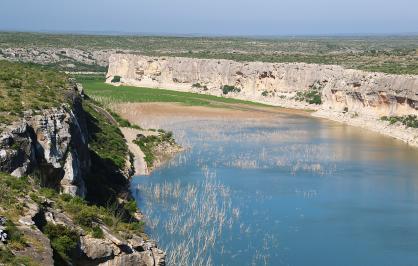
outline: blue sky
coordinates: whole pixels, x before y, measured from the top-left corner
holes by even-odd
[[[284,35],[372,33],[382,34],[389,33],[418,33],[418,0],[261,0],[257,1],[251,0],[117,0],[2,0],[2,4],[0,20],[0,29],[5,30],[35,31],[112,32],[138,33],[183,34],[224,35]]]

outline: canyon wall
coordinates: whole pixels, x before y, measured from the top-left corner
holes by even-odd
[[[78,92],[78,86],[74,84],[74,90],[67,96],[71,98],[70,103],[64,104],[59,107],[36,112],[31,110],[25,112],[24,118],[3,129],[3,131],[0,135],[0,171],[7,172],[17,177],[21,177],[30,174],[35,174],[39,177],[43,185],[56,188],[62,192],[83,197],[86,195],[86,188],[84,180],[90,169],[90,157],[88,149],[86,123],[81,101],[81,96]]]
[[[113,54],[109,59],[109,66],[107,80],[110,84],[115,76],[121,76],[120,83],[135,86],[169,89],[202,93],[254,101],[291,108],[348,112],[370,116],[418,114],[418,76],[406,75],[391,75],[380,73],[373,73],[356,70],[346,69],[339,66],[295,63],[238,62],[227,60],[162,57],[150,57],[137,55]],[[306,103],[298,97],[298,93],[305,93],[316,88],[320,93],[323,103],[319,105]],[[225,95],[221,89],[223,85],[235,86],[238,90],[229,92]]]
[[[69,194],[75,196],[85,197],[92,186],[88,187],[89,174],[94,164],[89,148],[88,114],[83,108],[83,96],[81,84],[73,84],[66,92],[68,101],[57,107],[43,110],[27,110],[19,120],[7,126],[0,125],[0,172],[6,172],[18,178],[30,175],[38,177],[42,187],[54,188],[61,193]],[[42,244],[42,252],[38,251],[34,252],[32,246],[28,245],[22,252],[39,265],[54,265],[54,260],[50,241],[41,230],[47,222],[54,225],[63,225],[79,234],[79,240],[72,258],[76,265],[132,266],[136,265],[157,266],[165,265],[165,254],[162,250],[158,249],[155,241],[149,240],[139,233],[115,231],[113,227],[102,222],[99,218],[95,218],[94,224],[99,227],[103,233],[103,237],[92,237],[85,228],[76,223],[77,219],[71,216],[53,201],[43,198],[41,203],[35,201],[27,195],[19,195],[18,199],[22,204],[22,213],[18,221],[18,229],[25,235],[30,235]],[[130,222],[139,222],[135,215]],[[122,175],[128,181],[130,173]],[[125,194],[129,193],[127,186],[125,191],[120,192]],[[97,189],[104,185],[98,184]],[[118,188],[109,188],[116,191]],[[55,264],[60,264],[59,259]],[[124,173],[124,169],[118,169]],[[110,196],[104,200],[110,200]],[[122,216],[118,217],[121,222]]]

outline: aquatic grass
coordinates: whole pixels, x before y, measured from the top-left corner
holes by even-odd
[[[222,234],[226,227],[231,227],[239,215],[239,207],[232,208],[230,189],[219,182],[216,177],[216,173],[210,171],[206,166],[201,169],[204,178],[202,183],[182,185],[180,181],[159,183],[148,186],[139,185],[138,190],[148,198],[148,202],[155,202],[171,213],[163,223],[162,227],[167,235],[181,236],[182,241],[170,243],[163,248],[168,251],[168,256],[167,261],[173,265],[212,265],[212,259],[209,251],[214,248],[217,240]],[[156,227],[155,223],[159,223],[162,221],[159,217],[154,221],[152,212],[147,211],[146,216],[150,218],[149,224]],[[146,210],[151,210],[153,209],[150,205]]]

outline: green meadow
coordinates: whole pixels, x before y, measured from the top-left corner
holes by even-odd
[[[246,104],[262,106],[268,106],[263,104],[223,97],[186,92],[181,92],[164,89],[160,89],[128,86],[114,86],[106,83],[101,79],[77,78],[83,85],[87,95],[95,100],[100,102],[105,105],[114,103],[133,102],[171,102],[180,103],[185,105],[219,107],[223,107],[228,104]]]

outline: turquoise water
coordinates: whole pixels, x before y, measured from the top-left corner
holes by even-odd
[[[178,141],[189,148],[149,175],[135,177],[132,182],[132,191],[140,208],[147,217],[147,233],[158,242],[160,247],[168,252],[168,265],[418,265],[418,151],[398,141],[377,134],[343,125],[303,116],[275,113],[268,119],[168,119],[160,126],[173,130]]]

